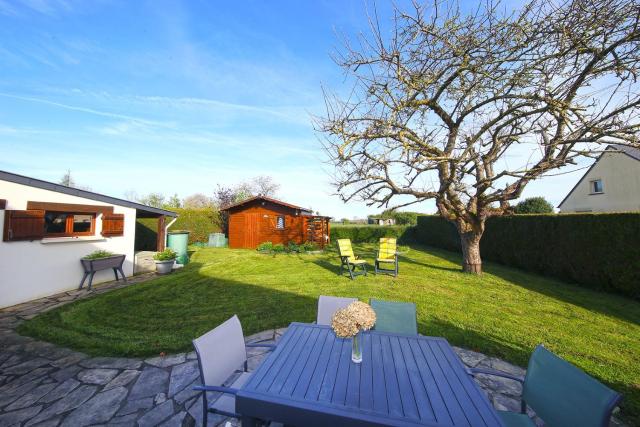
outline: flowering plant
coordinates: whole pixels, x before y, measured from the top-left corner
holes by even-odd
[[[375,325],[376,319],[375,311],[367,304],[359,301],[355,301],[345,308],[337,310],[332,319],[332,327],[337,336],[341,338],[345,338],[354,337],[360,330],[369,330]]]

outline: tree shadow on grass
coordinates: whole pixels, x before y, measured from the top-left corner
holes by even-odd
[[[623,296],[603,292],[564,282],[554,278],[540,275],[536,273],[522,270],[492,262],[483,262],[483,269],[484,273],[493,275],[513,284],[554,299],[635,324],[640,324],[640,302]],[[419,250],[427,252],[433,256],[455,264],[461,264],[462,260],[461,255],[454,252],[428,247],[415,247]],[[430,268],[450,269],[449,267],[435,266],[410,259],[410,262]],[[451,268],[451,270],[464,274],[461,269]],[[533,276],[536,280],[531,280]]]

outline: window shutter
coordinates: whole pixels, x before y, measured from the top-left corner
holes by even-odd
[[[124,214],[108,214],[104,213],[102,217],[102,230],[101,234],[106,237],[123,236],[124,232]]]
[[[44,220],[45,210],[5,210],[3,241],[7,242],[14,241],[37,240],[42,239],[44,235]]]

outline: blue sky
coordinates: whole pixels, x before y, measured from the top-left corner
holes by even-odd
[[[186,195],[198,192],[210,194],[217,183],[231,185],[257,175],[269,175],[282,185],[279,196],[289,202],[306,206],[338,218],[362,216],[379,210],[355,202],[345,206],[332,192],[330,170],[309,116],[323,112],[321,85],[346,91],[343,74],[328,56],[338,44],[336,32],[353,35],[366,29],[366,4],[361,1],[273,1],[216,2],[204,1],[144,1],[0,0],[0,169],[57,182],[68,168],[78,183],[98,192],[121,197],[128,191]],[[581,172],[544,179],[529,185],[524,196],[543,195],[557,205],[579,177]],[[383,19],[389,16],[391,4],[379,1],[378,10]],[[427,213],[435,211],[431,202],[414,208]]]

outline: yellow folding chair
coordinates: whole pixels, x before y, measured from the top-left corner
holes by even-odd
[[[340,275],[342,275],[345,266],[349,272],[350,277],[353,281],[355,275],[367,275],[366,265],[366,261],[358,259],[354,254],[350,239],[338,239],[337,244],[339,255],[341,260],[340,271]],[[362,271],[356,273],[356,268],[357,266],[361,267]]]
[[[392,274],[397,278],[398,272],[397,238],[380,238],[379,248],[375,262],[375,274],[382,273]],[[393,268],[389,268],[389,264],[393,264]]]

